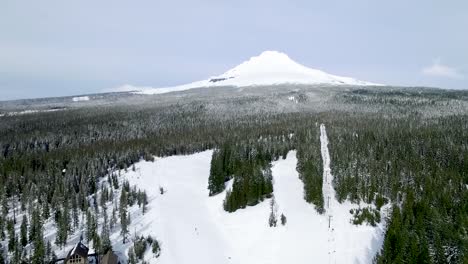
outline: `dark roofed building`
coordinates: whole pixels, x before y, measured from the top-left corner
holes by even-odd
[[[101,259],[101,260],[100,264],[121,264],[121,263],[117,255],[111,250],[109,250]]]
[[[65,260],[65,264],[87,264],[88,262],[88,253],[89,249],[85,245],[80,242],[68,253],[68,254]]]

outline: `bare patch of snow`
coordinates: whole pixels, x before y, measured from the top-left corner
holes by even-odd
[[[294,96],[290,96],[289,95],[288,100],[293,102],[297,104],[298,102],[298,101]]]
[[[16,112],[9,112],[0,114],[0,117],[9,116],[15,116],[26,115],[30,114],[41,113],[54,112],[63,110],[65,109],[48,109],[44,110],[27,110]]]
[[[82,96],[78,97],[73,97],[72,100],[74,102],[89,101],[90,99],[90,97],[88,96]]]

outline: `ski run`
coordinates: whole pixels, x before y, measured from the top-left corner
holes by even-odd
[[[238,210],[233,213],[224,212],[222,205],[225,197],[225,192],[209,198],[207,186],[212,150],[186,156],[175,156],[157,159],[153,162],[141,162],[137,164],[135,172],[129,170],[124,176],[133,184],[146,190],[149,196],[148,212],[143,216],[138,210],[134,210],[131,230],[138,234],[151,235],[160,241],[162,250],[160,258],[154,258],[149,250],[144,258],[151,263],[304,263],[312,261],[316,263],[371,263],[373,257],[382,246],[385,222],[385,208],[383,209],[382,222],[375,227],[365,224],[357,226],[350,223],[351,218],[350,209],[369,206],[363,203],[358,205],[347,202],[341,204],[335,199],[328,147],[328,140],[325,126],[321,124],[321,150],[324,168],[323,191],[326,212],[321,215],[316,212],[314,205],[306,203],[303,197],[303,185],[296,170],[297,160],[295,151],[290,151],[285,159],[273,162],[272,168],[274,184],[275,210],[278,216],[283,214],[288,218],[285,226],[269,227],[270,199],[266,200],[255,206]],[[131,245],[120,244],[119,251],[124,252]],[[165,190],[164,194],[160,194],[160,186]],[[233,183],[229,182],[227,188]]]
[[[191,155],[157,158],[153,161],[142,161],[134,165],[135,169],[119,172],[121,182],[126,179],[133,185],[147,192],[149,203],[145,215],[136,204],[128,209],[131,219],[129,241],[123,243],[119,224],[111,230],[110,238],[113,243],[113,249],[124,261],[127,257],[128,249],[133,245],[131,241],[135,235],[151,236],[159,241],[162,251],[158,259],[148,248],[143,258],[149,263],[169,264],[174,263],[202,263],[209,264],[232,263],[242,264],[255,263],[273,264],[288,263],[370,263],[382,246],[387,208],[382,209],[382,221],[375,227],[368,225],[353,225],[350,221],[352,217],[349,210],[370,205],[362,203],[358,205],[347,202],[340,204],[335,198],[326,131],[325,125],[320,125],[321,152],[323,160],[323,193],[325,213],[321,215],[314,209],[314,205],[306,202],[303,197],[304,186],[296,170],[297,162],[296,151],[290,151],[285,159],[281,159],[272,163],[273,184],[276,216],[283,214],[287,217],[287,224],[269,228],[268,222],[271,198],[256,205],[230,213],[223,210],[223,202],[226,191],[209,198],[207,186],[212,154],[211,150]],[[66,247],[62,248],[53,247],[58,257],[63,257],[79,240],[85,229],[85,222],[81,222],[82,230],[77,230],[70,236]],[[45,238],[55,242],[56,226],[50,218],[45,224]],[[114,205],[118,204],[119,191],[114,194]],[[227,183],[227,189],[231,188],[232,181]],[[100,184],[107,184],[107,180],[103,179]],[[101,220],[98,229],[102,228]]]

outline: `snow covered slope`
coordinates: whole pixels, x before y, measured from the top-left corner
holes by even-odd
[[[382,210],[382,222],[376,226],[351,224],[350,209],[372,206],[364,203],[359,205],[346,202],[340,204],[335,198],[330,167],[330,159],[325,126],[321,125],[321,148],[324,170],[323,192],[325,203],[325,214],[318,214],[314,205],[306,202],[303,195],[304,186],[296,170],[297,160],[295,151],[290,151],[286,158],[273,162],[272,171],[276,213],[278,217],[283,213],[288,220],[284,226],[279,223],[277,227],[269,227],[268,222],[271,198],[256,205],[230,213],[223,210],[223,202],[226,192],[210,197],[207,187],[212,155],[212,150],[191,155],[156,158],[154,162],[142,161],[135,164],[135,169],[118,172],[120,183],[127,179],[131,185],[146,191],[149,203],[145,215],[137,204],[128,208],[131,220],[130,229],[130,240],[137,234],[145,237],[149,235],[158,240],[161,246],[161,255],[157,259],[149,248],[143,256],[148,263],[198,263],[213,264],[234,263],[238,264],[315,263],[371,263],[373,258],[382,245],[385,227],[386,205]],[[85,217],[81,214],[78,228],[69,234],[67,246],[61,248],[53,244],[53,249],[59,257],[64,257],[86,231]],[[132,243],[123,243],[120,224],[109,230],[113,249],[124,261]],[[52,216],[45,222],[44,235],[47,240],[53,243],[57,235],[55,223]],[[114,191],[113,200],[107,203],[107,215],[112,216],[112,207],[118,208],[120,189]],[[98,230],[102,233],[104,221],[101,217],[98,221]],[[108,180],[104,178],[99,184],[108,185]],[[20,220],[14,228],[19,232]],[[95,245],[88,243],[92,253]],[[232,182],[228,182],[227,189],[231,188]],[[160,187],[164,188],[164,194],[160,193]],[[16,215],[21,220],[22,215]]]
[[[370,263],[374,254],[381,246],[383,235],[383,223],[376,227],[366,226],[354,226],[349,222],[351,217],[349,210],[358,206],[350,203],[341,204],[337,202],[333,204],[334,226],[328,227],[328,219],[326,215],[319,215],[311,204],[306,203],[303,197],[303,185],[296,170],[297,160],[295,151],[289,152],[286,159],[273,162],[274,193],[278,215],[284,214],[287,218],[286,226],[269,227],[270,199],[255,206],[229,213],[224,211],[222,207],[225,192],[213,197],[208,197],[207,182],[210,166],[212,151],[206,151],[195,155],[158,158],[154,162],[141,162],[137,164],[136,171],[130,171],[124,175],[130,182],[147,191],[149,198],[148,212],[143,215],[136,210],[132,214],[132,225],[129,229],[143,235],[151,235],[160,241],[162,249],[161,256],[157,259],[148,251],[144,258],[151,263],[203,263],[207,264],[232,263],[246,264],[253,263],[321,263]],[[114,245],[123,253],[130,244],[124,245]],[[159,190],[160,186],[167,190],[163,195]]]
[[[221,75],[209,78],[209,79],[175,87],[161,88],[143,88],[136,92],[143,94],[158,94],[176,91],[181,91],[195,88],[219,86],[234,86],[238,87],[268,85],[293,84],[308,84],[312,85],[316,84],[339,85],[357,85],[361,86],[372,85],[379,85],[372,83],[358,80],[348,77],[343,77],[329,74],[319,70],[306,67],[290,59],[286,54],[275,51],[266,51],[257,56],[253,57]]]

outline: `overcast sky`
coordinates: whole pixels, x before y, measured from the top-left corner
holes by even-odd
[[[264,50],[277,50],[286,53],[294,60],[304,65],[334,74],[354,77],[362,80],[397,85],[420,85],[459,89],[468,88],[468,1],[409,1],[405,0],[383,1],[368,0],[340,1],[273,1],[221,1],[217,0],[173,1],[47,1],[0,0],[0,100],[81,94],[97,92],[127,84],[142,86],[162,87],[187,83],[220,74]]]

